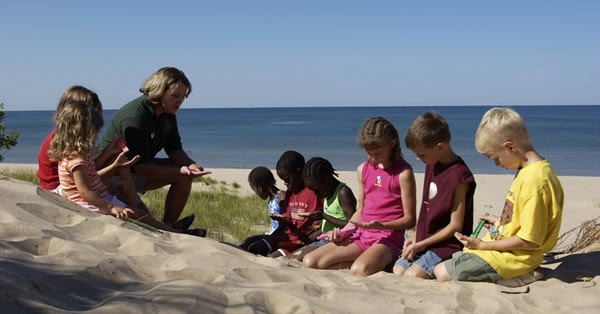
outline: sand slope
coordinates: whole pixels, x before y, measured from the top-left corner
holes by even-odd
[[[0,177],[0,309],[4,312],[42,311],[155,312],[295,313],[360,312],[374,313],[405,312],[576,312],[593,313],[600,309],[600,252],[560,256],[545,268],[555,268],[545,279],[522,288],[508,288],[486,283],[445,283],[398,277],[383,271],[367,278],[356,277],[345,271],[318,271],[299,268],[283,260],[257,257],[213,240],[175,234],[153,232],[109,216],[96,215],[60,199],[37,193],[35,185]]]

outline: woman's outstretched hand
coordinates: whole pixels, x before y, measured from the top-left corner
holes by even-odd
[[[181,174],[190,176],[194,178],[206,175],[211,173],[210,171],[206,171],[201,167],[195,164],[191,164],[190,166],[183,166],[179,169]]]

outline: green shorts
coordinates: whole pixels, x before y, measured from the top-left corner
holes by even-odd
[[[485,260],[474,254],[466,253],[461,251],[453,254],[451,259],[444,262],[444,264],[449,275],[455,280],[463,281],[492,282],[498,281],[501,277]]]

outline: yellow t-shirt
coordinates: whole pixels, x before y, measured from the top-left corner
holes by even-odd
[[[463,249],[468,253],[472,253],[484,259],[502,278],[507,279],[522,275],[538,267],[543,262],[543,254],[553,249],[557,241],[561,220],[564,197],[562,186],[548,162],[544,160],[533,163],[518,171],[507,195],[501,218],[495,225],[496,230],[500,230],[499,236],[496,240],[510,237],[515,235],[522,239],[540,245],[534,249],[523,249],[504,251],[479,250]],[[495,241],[489,233],[481,240],[486,241]]]

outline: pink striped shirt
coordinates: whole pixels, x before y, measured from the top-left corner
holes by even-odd
[[[74,180],[73,171],[77,166],[83,165],[87,167],[88,173],[88,182],[89,188],[103,198],[107,195],[106,189],[95,168],[95,164],[90,153],[82,157],[79,153],[73,152],[67,157],[61,160],[58,165],[58,171],[60,184],[63,190],[63,194],[70,200],[80,205],[89,205],[89,203],[81,197]]]

